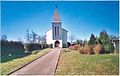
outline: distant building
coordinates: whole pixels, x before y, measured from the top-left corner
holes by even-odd
[[[113,43],[115,51],[115,52],[119,52],[119,37],[117,38],[112,38],[109,40]]]
[[[54,48],[55,46],[55,42],[58,41],[60,42],[59,47],[66,47],[67,45],[67,33],[68,31],[62,28],[62,24],[60,20],[60,17],[58,12],[58,8],[56,7],[53,18],[52,23],[52,29],[48,30],[46,33],[46,42],[49,46],[51,44]]]

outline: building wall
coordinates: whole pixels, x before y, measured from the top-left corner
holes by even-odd
[[[47,32],[46,33],[46,43],[48,44],[52,44],[53,43],[52,36],[52,29],[51,29]]]
[[[52,29],[53,40],[61,40],[62,39],[61,36],[62,32],[61,34],[62,29],[61,31],[62,27],[61,29],[61,22],[52,22],[52,27],[53,31]],[[55,31],[55,27],[56,29],[56,34]],[[59,27],[59,30],[58,29]],[[58,33],[59,32],[59,35]]]
[[[66,30],[62,28],[61,33],[63,34],[61,35],[62,39],[61,40],[59,39],[53,40],[53,36],[52,38],[53,34],[52,29],[51,29],[47,32],[46,33],[46,42],[49,46],[49,44],[53,44],[53,48],[55,45],[54,44],[56,40],[58,40],[60,43],[59,47],[63,47],[65,43],[65,48],[67,45],[67,31]]]
[[[66,30],[62,28],[62,43],[65,44],[65,48],[67,45],[67,31]],[[63,44],[63,46],[64,46],[64,45]]]

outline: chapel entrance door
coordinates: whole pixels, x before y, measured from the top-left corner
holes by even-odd
[[[55,42],[55,47],[59,47],[60,42],[57,40]]]

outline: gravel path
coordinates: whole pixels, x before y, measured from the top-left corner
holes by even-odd
[[[43,56],[36,60],[24,67],[19,70],[18,70],[15,72],[10,75],[54,75],[55,70],[58,60],[60,54],[60,50],[62,49],[59,48],[54,48],[52,51]]]

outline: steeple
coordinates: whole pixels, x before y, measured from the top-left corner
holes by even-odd
[[[57,4],[55,4],[56,8],[57,10]]]
[[[57,4],[56,6],[53,18],[53,22],[57,22],[60,21],[60,17],[58,11]]]

